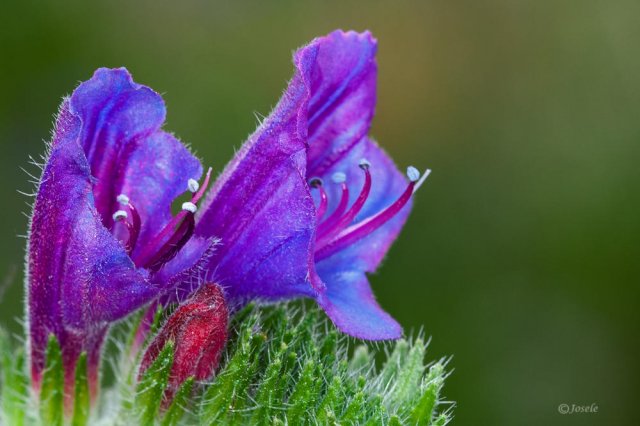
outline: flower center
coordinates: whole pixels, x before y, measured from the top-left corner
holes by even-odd
[[[138,249],[132,259],[136,266],[146,268],[153,272],[157,271],[166,263],[172,259],[189,240],[193,234],[195,226],[195,216],[198,201],[202,198],[210,181],[211,167],[206,174],[202,187],[195,179],[189,179],[188,188],[192,195],[191,200],[183,203],[181,211],[177,214],[143,247]],[[121,193],[116,199],[122,208],[113,214],[114,226],[111,231],[116,233],[116,225],[121,224],[126,228],[126,235],[121,240],[128,254],[132,254],[136,246],[142,223],[139,213],[128,196]]]
[[[333,183],[341,186],[341,197],[335,209],[329,216],[325,218],[329,202],[329,198],[323,186],[323,181],[319,178],[312,178],[309,183],[311,187],[319,191],[319,203],[316,210],[318,223],[316,234],[315,260],[320,261],[355,243],[373,232],[397,215],[427,178],[431,171],[427,169],[423,175],[413,166],[408,167],[407,172],[409,183],[403,193],[391,204],[378,212],[367,217],[356,223],[352,223],[365,204],[370,194],[372,183],[370,170],[371,164],[364,159],[358,163],[364,174],[364,181],[363,186],[358,196],[349,208],[349,189],[346,182],[346,174],[338,172],[332,176]]]

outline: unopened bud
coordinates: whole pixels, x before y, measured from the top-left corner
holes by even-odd
[[[188,300],[177,308],[160,330],[149,345],[142,359],[139,375],[139,379],[158,356],[168,342],[172,340],[174,347],[173,365],[169,377],[167,388],[164,397],[163,406],[169,405],[175,393],[184,381],[193,376],[197,380],[207,380],[218,366],[221,354],[227,339],[228,312],[222,291],[218,285],[211,283],[204,285]]]

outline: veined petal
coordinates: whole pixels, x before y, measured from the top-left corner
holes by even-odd
[[[308,176],[319,176],[324,174],[349,150],[368,133],[375,110],[377,65],[375,59],[377,42],[368,31],[363,33],[336,31],[327,36],[314,40],[319,49],[312,68],[309,89],[311,93],[307,114],[308,136]]]
[[[96,207],[106,227],[112,226],[112,215],[118,208],[116,198],[121,192],[128,195],[141,217],[142,224],[137,247],[144,246],[171,218],[171,202],[187,189],[187,183],[190,178],[198,179],[202,173],[202,168],[198,159],[194,157],[184,145],[171,135],[160,130],[166,115],[165,105],[160,95],[149,88],[135,83],[126,69],[111,69],[101,68],[96,71],[91,79],[79,85],[72,95],[70,101],[70,111],[81,119],[79,140],[91,167],[91,173],[96,179],[93,191]]]
[[[209,280],[217,282],[226,289],[228,295],[235,298],[259,297],[272,299],[296,295],[313,294],[307,278],[309,266],[312,262],[311,246],[314,236],[315,208],[306,183],[306,106],[309,95],[309,76],[317,50],[313,43],[298,53],[295,59],[298,70],[283,97],[272,113],[249,139],[229,164],[212,189],[197,217],[196,235],[220,237],[221,242],[211,258]]]
[[[95,207],[92,189],[93,183],[90,167],[78,140],[81,130],[81,121],[69,110],[69,103],[65,100],[58,117],[50,154],[44,168],[34,206],[30,229],[28,253],[28,298],[32,372],[37,385],[44,366],[44,352],[49,334],[54,334],[60,341],[67,370],[72,369],[81,351],[87,350],[90,362],[97,363],[99,348],[108,322],[118,319],[155,297],[159,290],[148,281],[144,271],[138,272],[120,244],[103,225]],[[97,365],[89,365],[90,374],[96,374]]]
[[[368,340],[380,340],[397,339],[402,336],[402,327],[378,305],[372,292],[368,281],[364,273],[356,270],[338,271],[320,271],[327,281],[327,288],[325,292],[320,293],[316,299],[318,303],[341,331],[357,338]]]

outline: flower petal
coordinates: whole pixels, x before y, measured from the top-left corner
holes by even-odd
[[[149,283],[145,274],[137,271],[121,245],[102,224],[94,203],[92,190],[93,180],[88,162],[78,142],[81,126],[80,120],[70,111],[68,101],[64,101],[59,115],[49,157],[44,168],[34,206],[30,229],[28,253],[28,299],[33,375],[37,384],[44,365],[44,352],[49,334],[53,333],[59,338],[67,368],[72,367],[82,349],[93,354],[100,345],[108,322],[120,318],[153,298],[160,290]]]
[[[166,115],[165,105],[160,95],[149,88],[135,83],[126,69],[111,69],[101,68],[96,71],[91,79],[79,85],[70,98],[70,110],[81,119],[80,143],[90,164],[92,175],[97,179],[93,190],[96,207],[106,227],[112,226],[112,214],[117,210],[116,197],[121,193],[128,195],[141,216],[142,226],[137,246],[144,246],[171,218],[171,202],[182,193],[186,191],[189,178],[198,179],[202,173],[202,168],[198,159],[194,157],[184,145],[171,135],[160,130]]]
[[[313,44],[298,53],[295,60],[298,70],[283,97],[272,113],[248,140],[218,179],[197,217],[196,235],[220,237],[221,243],[211,258],[209,281],[214,281],[225,287],[228,295],[235,298],[259,297],[272,299],[313,293],[307,278],[309,266],[312,262],[311,245],[314,238],[315,209],[305,181],[306,171],[306,118],[304,114],[308,97],[308,82],[312,59],[317,53]]]
[[[332,271],[324,277],[327,281],[327,290],[319,294],[316,300],[338,328],[345,333],[358,338],[368,340],[380,340],[397,339],[402,336],[402,328],[391,316],[381,309],[375,299],[365,274],[360,271]]]
[[[368,133],[375,109],[377,68],[375,58],[377,42],[368,31],[363,33],[336,31],[327,36],[314,40],[318,47],[318,53],[312,69],[310,84],[311,97],[307,113],[308,137],[309,148],[308,153],[308,176],[324,175],[328,169],[341,159],[342,155]]]

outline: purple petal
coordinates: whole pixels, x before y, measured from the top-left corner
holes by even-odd
[[[345,333],[358,338],[368,340],[376,340],[399,339],[402,334],[402,328],[391,316],[381,309],[375,299],[365,274],[359,271],[341,271],[328,273],[325,277],[327,281],[327,290],[319,295],[316,300],[339,329]]]
[[[375,109],[377,68],[375,58],[377,47],[376,41],[369,32],[362,33],[335,31],[327,36],[315,40],[319,50],[312,69],[310,90],[312,95],[307,113],[308,121],[308,176],[322,175],[341,158],[341,154],[349,149],[368,133]]]
[[[126,69],[101,69],[96,71],[91,79],[81,84],[74,92],[70,101],[70,110],[81,118],[80,143],[84,150],[96,181],[93,191],[96,207],[106,227],[112,226],[112,214],[117,210],[116,197],[121,193],[127,194],[142,218],[142,227],[137,246],[142,248],[171,218],[171,201],[187,190],[187,183],[190,178],[198,179],[202,173],[200,162],[173,136],[160,130],[166,115],[165,106],[161,96],[149,88],[135,83]]]
[[[200,211],[195,234],[220,238],[221,243],[211,258],[209,280],[226,287],[228,296],[242,299],[250,297],[275,298],[313,294],[307,278],[309,268],[313,261],[311,247],[314,238],[315,210],[305,179],[306,173],[306,118],[304,114],[308,97],[308,79],[316,48],[312,43],[295,57],[298,70],[283,97],[270,116],[249,139],[220,176]]]
[[[35,202],[30,229],[28,256],[28,290],[29,324],[31,337],[32,369],[34,380],[38,383],[44,364],[44,352],[49,334],[53,333],[59,338],[67,368],[72,368],[81,350],[85,350],[91,354],[97,353],[108,322],[118,319],[147,302],[157,294],[158,289],[149,283],[145,274],[138,272],[120,244],[102,224],[94,203],[92,188],[93,180],[88,162],[78,142],[81,126],[80,120],[69,111],[69,104],[65,100],[58,118],[50,155],[45,166]]]
[[[218,247],[219,241],[214,238],[205,238],[194,235],[178,253],[175,258],[166,263],[153,277],[154,282],[161,283],[164,288],[175,289],[161,298],[163,304],[174,302],[180,302],[186,299],[190,295],[202,284],[207,272],[207,268],[210,259],[213,255]]]

